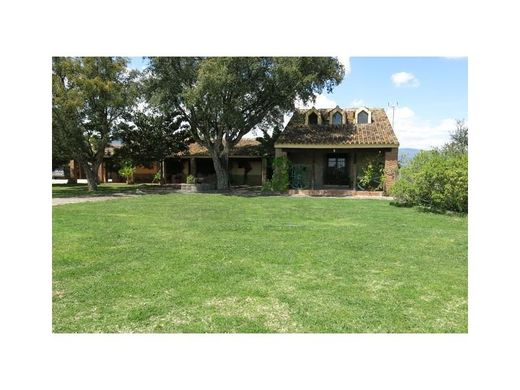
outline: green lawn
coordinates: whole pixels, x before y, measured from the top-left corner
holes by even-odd
[[[138,189],[153,190],[160,189],[160,186],[155,184],[139,184],[129,185],[125,183],[101,183],[95,192],[88,192],[87,184],[52,184],[52,197],[57,198],[73,197],[92,196],[105,196],[117,193],[135,192]]]
[[[467,218],[421,212],[414,209],[392,207],[387,201],[374,200],[279,197],[244,197],[213,194],[187,194],[177,193],[53,207],[53,332],[467,332]]]

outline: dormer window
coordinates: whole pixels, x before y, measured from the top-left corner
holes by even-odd
[[[364,108],[359,108],[361,109],[356,110],[356,123],[359,124],[366,124],[371,123],[371,113],[368,109]]]
[[[346,123],[346,118],[345,113],[339,106],[335,106],[337,107],[335,108],[329,112],[328,119],[329,117],[329,123],[334,126],[338,126],[342,125]]]
[[[332,125],[341,125],[342,123],[342,114],[339,112],[335,112],[332,117]]]
[[[320,112],[314,107],[311,108],[311,109],[306,112],[305,119],[305,124],[308,125],[322,125],[322,120]]]
[[[368,123],[368,113],[364,111],[361,111],[358,115],[357,119],[357,123],[361,124],[365,124]]]

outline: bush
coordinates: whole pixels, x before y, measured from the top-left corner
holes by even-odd
[[[261,190],[261,192],[269,192],[273,191],[272,187],[272,183],[271,180],[266,180],[263,184]]]
[[[192,175],[188,175],[186,179],[186,183],[189,184],[195,184],[196,182],[196,178]]]
[[[130,164],[125,164],[118,170],[119,175],[125,178],[127,184],[133,184],[134,180],[133,179],[133,175],[136,169],[135,167],[134,167]]]
[[[284,156],[282,157],[276,157],[273,161],[273,174],[271,182],[273,191],[284,192],[288,190],[289,186],[289,160]]]
[[[376,190],[382,190],[384,185],[384,164],[377,165],[374,161],[369,161],[363,169],[361,175],[357,176],[358,187],[363,190],[373,191]]]
[[[435,150],[421,152],[414,157],[407,166],[400,170],[399,177],[392,188],[391,193],[399,202],[409,205],[417,205],[436,210],[463,212],[468,212],[468,153],[457,153]]]
[[[159,171],[155,173],[153,178],[152,183],[158,182],[160,183],[162,179],[162,176],[161,171]]]

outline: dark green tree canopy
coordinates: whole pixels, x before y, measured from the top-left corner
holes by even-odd
[[[117,134],[122,142],[122,146],[117,152],[116,158],[125,161],[130,161],[133,166],[139,165],[150,166],[157,161],[162,161],[167,157],[179,152],[186,151],[190,138],[189,132],[180,125],[181,120],[179,115],[165,114],[151,108],[135,111],[126,116],[128,121],[121,125]]]

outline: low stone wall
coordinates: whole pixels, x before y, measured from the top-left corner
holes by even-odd
[[[216,187],[215,184],[209,183],[191,184],[181,183],[180,186],[181,191],[190,192],[202,192],[215,190]]]
[[[342,189],[291,189],[287,192],[291,195],[317,196],[322,196],[345,197],[350,196],[383,197],[383,191],[365,191]]]

